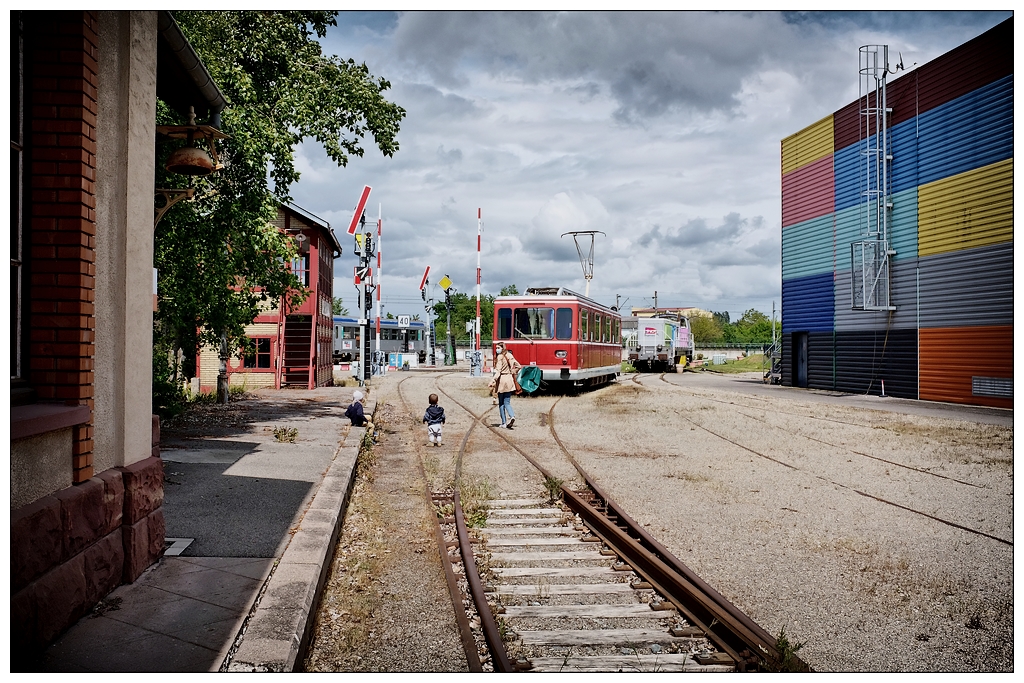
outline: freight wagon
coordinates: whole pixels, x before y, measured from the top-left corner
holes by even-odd
[[[622,342],[628,359],[639,372],[674,372],[680,363],[689,363],[694,358],[694,345],[688,318],[648,317],[627,316],[622,318]]]

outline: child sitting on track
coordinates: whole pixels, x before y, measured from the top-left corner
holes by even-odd
[[[365,416],[363,409],[363,404],[364,394],[358,390],[353,393],[353,403],[346,409],[345,416],[349,418],[352,426],[361,427],[365,426],[373,434],[373,425]]]
[[[442,446],[442,426],[445,422],[444,409],[438,405],[438,398],[437,394],[430,394],[429,399],[429,405],[426,410],[423,421],[428,427],[429,442],[436,447]]]

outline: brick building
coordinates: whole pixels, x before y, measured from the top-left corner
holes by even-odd
[[[152,346],[154,181],[157,97],[178,108],[193,106],[202,120],[217,114],[225,101],[168,12],[153,11],[11,11],[12,210],[11,243],[11,667],[20,668],[119,584],[133,581],[162,555],[164,546],[163,475],[158,446],[159,423],[152,414],[151,353]]]

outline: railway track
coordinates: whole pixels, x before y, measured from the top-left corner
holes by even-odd
[[[735,409],[742,408],[757,410],[761,407],[686,392],[700,399],[730,405],[735,413],[763,424],[770,429],[782,432],[789,436],[811,441],[863,458],[880,462],[926,479],[933,479],[978,489],[987,489],[988,487],[894,461],[803,434],[799,431],[781,426],[763,417]],[[1013,541],[889,499],[860,489],[837,480],[835,476],[826,473],[809,471],[813,476],[831,485],[847,489],[883,504],[893,506],[934,521],[1012,547]],[[722,434],[694,419],[677,411],[680,418],[713,436],[726,441],[757,456],[789,468],[800,470],[799,466],[771,456],[752,445],[741,443]],[[817,417],[813,415],[773,409],[773,413],[795,415],[802,418],[822,420],[871,429],[872,425]],[[657,379],[675,389],[686,390],[668,381],[662,373]],[[635,374],[631,381],[640,386],[645,386]]]
[[[584,485],[568,485],[517,443],[515,437],[486,423],[491,410],[475,411],[442,386],[441,376],[434,376],[434,388],[471,419],[450,466],[451,488],[429,492],[439,513],[438,544],[446,570],[471,670],[519,671],[710,671],[809,670],[797,656],[777,651],[776,640],[692,572],[623,511],[579,465],[557,434],[555,409],[561,399],[554,399],[544,418],[552,443],[545,460],[559,455],[575,469]],[[543,476],[550,498],[491,499],[483,502],[487,520],[481,529],[467,528],[459,497],[463,459],[474,456],[470,438],[478,428],[485,431],[480,438],[515,451]],[[407,378],[399,383],[398,394],[406,412],[419,418],[401,392]]]

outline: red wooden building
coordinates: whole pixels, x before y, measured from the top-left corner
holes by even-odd
[[[274,300],[246,329],[246,333],[253,343],[253,353],[243,356],[235,355],[227,362],[228,384],[247,388],[288,387],[312,388],[332,385],[333,275],[334,258],[341,254],[341,247],[328,222],[293,204],[280,205],[274,224],[281,231],[299,239],[300,253],[290,266],[309,292],[304,302],[293,310]],[[219,362],[218,350],[212,346],[201,349],[198,377],[201,391],[216,391]]]

